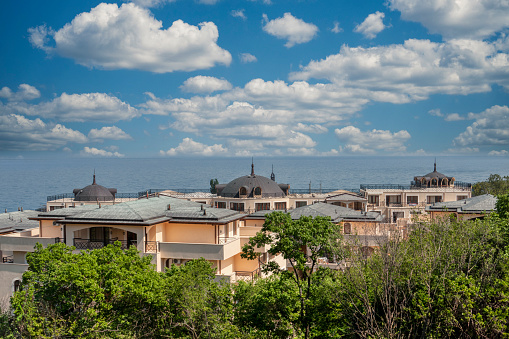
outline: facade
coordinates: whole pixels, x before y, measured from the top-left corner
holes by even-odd
[[[470,198],[457,201],[441,202],[427,206],[426,209],[432,219],[439,218],[445,218],[454,215],[457,220],[467,220],[481,218],[488,214],[492,213],[496,208],[497,197],[489,194],[485,194],[483,195],[477,196]]]
[[[15,284],[27,267],[25,259],[26,253],[32,251],[37,241],[45,245],[57,242],[63,242],[71,246],[75,246],[77,250],[96,249],[117,241],[125,248],[133,245],[139,250],[141,255],[151,255],[158,272],[173,264],[180,265],[189,260],[203,257],[216,267],[216,274],[229,280],[250,279],[260,273],[260,262],[240,258],[241,247],[252,234],[252,229],[245,227],[244,220],[245,215],[232,210],[212,208],[195,202],[164,196],[156,196],[113,205],[86,205],[38,213],[33,219],[39,222],[38,234],[33,236],[0,237],[0,250],[13,252],[13,262],[0,264],[0,283],[9,287],[4,291],[0,291],[0,298],[10,295],[15,288]],[[260,260],[269,260],[266,249],[259,249],[261,255]],[[283,267],[285,260],[279,259]]]
[[[409,186],[395,185],[361,185],[361,192],[367,200],[367,209],[370,211],[377,211],[385,217],[386,222],[398,223],[402,224],[411,222],[415,218],[419,218],[426,213],[426,206],[436,203],[463,200],[471,197],[471,185],[466,183],[457,182],[454,177],[448,177],[443,174],[436,171],[436,164],[435,162],[434,171],[423,176],[415,176],[413,181]]]

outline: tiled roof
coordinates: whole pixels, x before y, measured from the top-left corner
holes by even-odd
[[[483,195],[477,196],[463,200],[435,203],[425,208],[428,211],[448,211],[462,213],[474,213],[491,212],[495,210],[495,206],[497,201],[496,197],[489,194],[485,194]]]
[[[37,228],[39,225],[38,221],[28,219],[36,216],[39,212],[31,210],[24,210],[23,212],[19,211],[0,214],[0,233],[5,233],[18,231],[22,231],[33,228]]]
[[[342,201],[349,202],[356,201],[363,202],[367,201],[367,199],[363,197],[356,194],[352,194],[345,193],[337,195],[328,197],[327,199],[326,197],[326,201]]]
[[[339,222],[342,220],[356,220],[377,221],[381,221],[382,218],[380,214],[375,212],[367,212],[359,211],[344,207],[323,203],[316,203],[314,204],[300,207],[290,211],[289,212],[293,220],[294,219],[298,219],[302,216],[310,216],[314,217],[319,216],[327,216],[331,217],[331,221],[335,222]]]

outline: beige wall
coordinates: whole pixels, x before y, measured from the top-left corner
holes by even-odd
[[[251,272],[258,268],[259,267],[258,262],[258,260],[250,260],[241,258],[240,253],[233,257],[235,266],[235,271],[244,271]]]
[[[0,303],[8,302],[13,292],[13,286],[14,280],[18,279],[21,280],[23,272],[27,271],[28,265],[24,264],[18,264],[12,263],[6,264],[0,263]],[[1,305],[2,307],[5,305]]]
[[[212,244],[216,242],[215,233],[215,225],[207,224],[186,224],[166,223],[163,232],[163,241],[166,242],[197,243],[208,243]]]
[[[52,238],[58,237],[62,237],[62,226],[60,225],[53,225],[53,220],[40,220],[40,236],[43,237],[54,237]]]

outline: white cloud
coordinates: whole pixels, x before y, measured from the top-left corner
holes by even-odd
[[[195,76],[186,80],[180,88],[185,92],[202,93],[209,93],[217,91],[231,90],[232,86],[227,80],[208,76]]]
[[[128,140],[132,139],[132,137],[121,129],[115,126],[108,126],[110,127],[105,126],[100,129],[93,129],[89,131],[88,137],[91,139],[101,139],[122,140]]]
[[[269,20],[266,14],[263,15],[264,22],[263,31],[280,39],[287,39],[286,47],[289,48],[296,44],[300,44],[308,42],[314,38],[318,32],[318,27],[313,24],[307,23],[300,19],[296,18],[289,13],[285,13],[283,17],[272,20]]]
[[[257,62],[257,57],[249,53],[241,53],[240,55],[240,59],[242,63],[248,63]]]
[[[383,18],[386,17],[384,13],[378,11],[371,14],[360,24],[355,27],[354,32],[363,34],[366,38],[371,39],[375,38],[377,34],[384,30],[386,27],[383,22]]]
[[[433,109],[427,112],[429,113],[429,114],[433,116],[442,117],[444,116],[440,109]]]
[[[327,133],[328,131],[329,130],[325,127],[317,124],[307,125],[303,124],[299,122],[295,127],[294,130],[299,131],[318,134]]]
[[[508,54],[498,52],[494,45],[487,42],[468,40],[456,40],[443,43],[437,43],[426,40],[411,39],[400,45],[379,46],[370,48],[342,46],[339,53],[318,61],[312,61],[307,65],[301,67],[301,71],[290,74],[291,80],[326,79],[339,86],[367,90],[371,100],[398,103],[427,99],[429,95],[437,93],[444,94],[470,94],[490,91],[492,82],[509,89],[509,58]]]
[[[60,124],[53,125],[47,124],[40,119],[30,120],[23,116],[14,114],[0,115],[0,150],[5,150],[18,151],[22,150],[29,151],[41,151],[54,150],[68,143],[83,143],[88,141],[87,137],[78,131],[70,129]]]
[[[131,0],[133,1],[127,0],[123,0],[126,2],[132,2],[141,7],[149,8],[162,6],[163,5],[167,3],[171,3],[177,1],[175,0]]]
[[[247,18],[244,12],[246,11],[244,9],[240,9],[238,10],[233,10],[229,13],[234,17],[237,17],[243,19],[241,20],[246,20]]]
[[[231,61],[231,54],[217,45],[218,30],[214,22],[203,22],[198,27],[176,20],[168,29],[162,29],[162,22],[155,19],[149,10],[139,7],[132,3],[124,3],[120,8],[115,4],[101,3],[90,11],[79,14],[69,23],[57,31],[53,32],[42,26],[30,29],[30,40],[35,47],[40,48],[51,54],[57,54],[63,57],[74,59],[77,63],[85,66],[106,69],[138,69],[158,73],[163,73],[177,71],[190,71],[200,69],[207,69],[219,64],[229,65]],[[48,34],[52,37],[55,43],[55,48],[47,45]]]
[[[488,155],[493,156],[505,156],[509,155],[509,152],[507,150],[495,151],[497,150],[493,150],[489,152]]]
[[[389,4],[391,9],[400,11],[402,19],[421,23],[432,33],[438,33],[448,39],[461,38],[470,38],[475,39],[486,38],[503,29],[509,27],[509,2],[502,0],[429,0],[425,1],[419,0],[389,0]]]
[[[3,87],[0,91],[0,98],[4,98],[10,101],[21,101],[32,100],[40,97],[40,92],[34,87],[30,85],[26,84],[20,84],[17,92],[13,92],[9,87]]]
[[[220,1],[221,0],[199,0],[196,2],[203,4],[209,5],[213,5]]]
[[[465,147],[461,148],[451,148],[447,149],[446,153],[455,154],[470,154],[477,153],[481,150],[479,148],[475,147]]]
[[[210,146],[194,141],[190,138],[184,138],[180,144],[176,147],[166,151],[161,150],[159,154],[167,156],[187,155],[191,156],[194,155],[209,156],[224,155],[228,153],[228,149],[223,147],[221,144],[217,144]]]
[[[92,147],[88,147],[86,146],[81,152],[82,155],[86,156],[90,156],[111,157],[124,157],[125,155],[118,152],[112,152],[101,149],[99,149]]]
[[[443,119],[446,121],[458,121],[465,120],[465,118],[461,116],[457,113],[450,113],[452,114],[447,114],[447,116]]]
[[[478,114],[473,113],[469,113],[468,118],[476,120],[473,124],[467,127],[467,129],[454,139],[454,144],[461,146],[474,146],[497,145],[505,145],[509,144],[509,107],[495,105]]]
[[[340,24],[337,20],[336,22],[335,20],[333,28],[332,27],[331,32],[338,34],[339,33],[343,32],[343,30],[340,26]]]
[[[341,129],[336,129],[335,133],[339,140],[343,142],[346,145],[340,147],[340,151],[351,153],[373,154],[379,152],[402,152],[406,151],[405,143],[411,136],[405,129],[398,132],[392,133],[386,130],[378,130],[374,129],[370,131],[363,132],[359,129],[353,126],[348,126]]]
[[[0,113],[14,112],[26,115],[34,115],[46,118],[57,118],[61,121],[75,121],[79,122],[90,121],[94,121],[115,122],[121,120],[129,120],[140,115],[137,109],[115,97],[110,96],[104,93],[63,94],[49,102],[43,102],[38,104],[32,105],[21,102],[11,102],[6,105],[0,105]]]

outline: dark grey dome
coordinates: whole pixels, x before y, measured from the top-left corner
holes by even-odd
[[[74,189],[73,192],[75,196],[75,201],[113,201],[117,192],[116,188],[107,188],[103,186],[97,184],[95,178],[95,173],[93,179],[93,183],[81,189]]]
[[[441,173],[436,170],[436,160],[434,166],[434,171],[429,173],[422,176],[418,176],[414,177],[414,181],[413,185],[420,187],[451,187],[454,185],[455,179],[454,177],[449,177]]]
[[[251,175],[243,176],[233,180],[224,186],[218,193],[219,196],[240,198],[245,197],[283,197],[287,195],[285,193],[277,183],[269,178],[263,176],[255,175],[253,165],[252,166]]]

